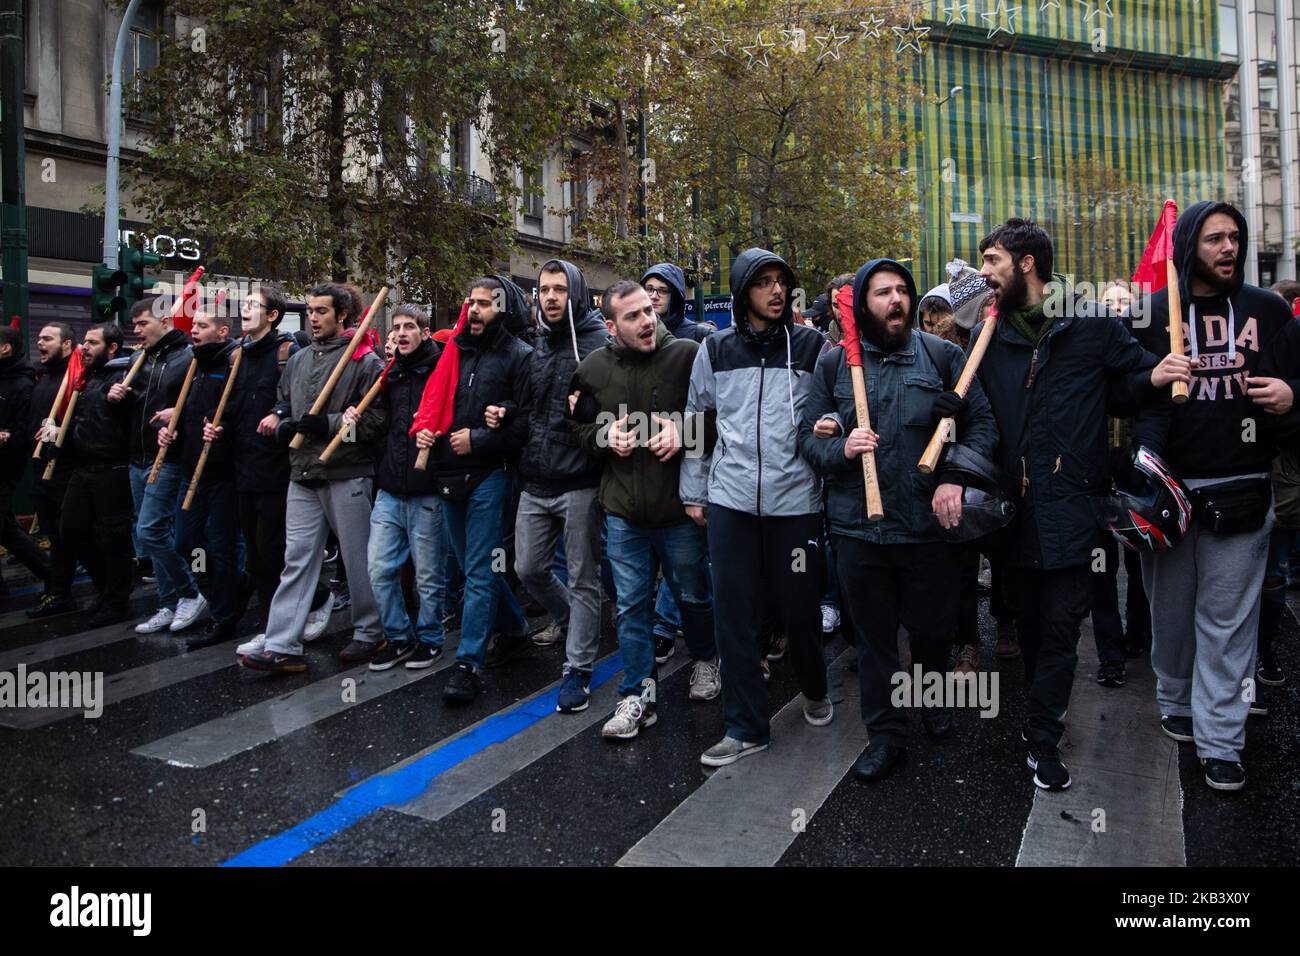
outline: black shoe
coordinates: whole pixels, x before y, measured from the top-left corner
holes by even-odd
[[[152,583],[156,581],[156,576],[154,575],[152,559],[144,557],[135,558],[134,576],[137,581],[145,583]]]
[[[305,672],[308,667],[305,655],[288,655],[270,651],[263,651],[245,656],[239,659],[243,667],[250,669],[279,673],[298,673]]]
[[[372,660],[378,655],[383,652],[390,642],[382,638],[376,642],[367,642],[353,639],[340,653],[338,658],[345,663],[359,663]]]
[[[1259,683],[1269,686],[1281,686],[1285,684],[1285,675],[1277,661],[1275,655],[1270,654],[1266,656],[1261,655],[1257,670],[1257,678]]]
[[[67,596],[56,596],[46,592],[35,606],[26,610],[26,616],[30,619],[38,619],[66,613],[77,610],[75,603]]]
[[[1237,791],[1244,788],[1245,780],[1245,773],[1243,765],[1238,762],[1212,758],[1202,759],[1206,782],[1211,788],[1222,791]]]
[[[90,625],[95,628],[109,626],[113,624],[125,622],[132,618],[129,607],[125,605],[102,603],[90,614],[89,621]]]
[[[1097,683],[1103,687],[1116,688],[1124,686],[1126,677],[1126,665],[1122,662],[1101,662],[1096,677]]]
[[[1249,708],[1248,712],[1249,716],[1267,716],[1269,712],[1269,707],[1258,687],[1255,687],[1255,699],[1249,703]]]
[[[655,660],[657,664],[663,665],[672,657],[675,652],[675,638],[669,636],[655,635]]]
[[[484,667],[489,669],[501,666],[533,646],[528,633],[509,635],[500,632],[494,636],[489,646]]]
[[[390,669],[407,660],[415,653],[415,645],[409,641],[394,641],[387,643],[384,649],[374,655],[370,660],[369,669],[373,671],[382,671]]]
[[[894,768],[904,760],[906,755],[906,748],[902,745],[884,743],[869,745],[854,763],[852,771],[859,780],[870,783],[880,781],[890,774]]]
[[[1151,636],[1148,632],[1125,635],[1123,646],[1123,652],[1127,658],[1133,659],[1141,656],[1149,651],[1151,643]]]
[[[405,668],[409,670],[422,670],[432,666],[443,656],[443,647],[422,642],[418,642],[411,655],[405,662]]]
[[[1191,743],[1195,741],[1191,717],[1181,716],[1161,716],[1161,729],[1170,738],[1180,742]]]
[[[942,738],[951,734],[955,726],[955,717],[952,708],[945,707],[941,708],[921,708],[921,720],[926,733],[933,738]]]
[[[222,624],[213,621],[208,623],[203,631],[187,640],[187,648],[191,650],[203,648],[234,639],[238,636],[237,624],[233,621]]]
[[[1035,773],[1033,778],[1035,785],[1044,790],[1059,791],[1069,788],[1072,782],[1068,770],[1055,751],[1048,753],[1035,754],[1032,750],[1027,761],[1028,765]]]
[[[444,704],[456,706],[464,706],[473,702],[481,690],[481,680],[471,664],[461,661],[456,664],[444,688],[443,695]]]

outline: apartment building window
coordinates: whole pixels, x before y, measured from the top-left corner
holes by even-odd
[[[156,0],[146,0],[138,9],[130,27],[124,65],[124,90],[129,98],[139,94],[140,75],[158,66],[160,56],[162,21],[162,4]],[[155,114],[136,111],[133,115],[140,119],[153,120]]]
[[[1219,31],[1221,56],[1226,59],[1240,59],[1240,50],[1237,27],[1237,0],[1221,0],[1219,7],[1220,17]]]
[[[571,179],[571,226],[575,234],[584,223],[588,208],[589,179],[586,167],[586,158],[584,153],[580,151],[573,151],[570,157]]]
[[[544,155],[537,158],[537,169],[532,172],[525,171],[522,177],[522,189],[524,194],[522,200],[522,209],[525,220],[528,224],[537,227],[541,226],[544,214],[544,194],[546,159]]]

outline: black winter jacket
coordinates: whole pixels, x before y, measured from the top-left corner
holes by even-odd
[[[423,341],[408,357],[397,354],[387,373],[384,391],[389,410],[390,422],[385,444],[376,469],[376,488],[401,497],[416,497],[434,494],[437,484],[433,469],[418,471],[414,467],[418,451],[414,439],[409,433],[427,382],[441,356],[442,346],[431,339]]]
[[[255,341],[245,339],[242,343],[243,357],[225,419],[230,424],[227,432],[235,441],[236,476],[238,491],[251,494],[284,494],[287,488],[289,479],[289,458],[287,448],[273,436],[264,436],[257,433],[258,424],[275,408],[279,381],[290,356],[299,350],[291,334],[272,332]]]
[[[27,425],[28,438],[34,442],[35,436],[49,417],[53,404],[67,368],[67,359],[55,358],[37,366],[37,377],[30,400]],[[71,466],[59,462],[50,481],[43,479],[43,468],[34,470],[34,492],[57,497],[61,495],[61,486],[66,483]]]
[[[0,431],[9,432],[9,437],[0,447],[0,478],[15,482],[21,476],[33,446],[33,430],[29,429],[30,407],[37,377],[36,369],[21,356],[11,356],[0,361]]]
[[[145,349],[144,364],[131,385],[132,425],[130,439],[130,461],[137,466],[152,466],[158,451],[157,436],[163,423],[151,421],[156,412],[162,409],[174,407],[193,356],[189,338],[183,331],[172,329],[151,347]],[[168,461],[180,461],[181,447],[173,447],[168,454]],[[183,447],[182,438],[179,443]]]
[[[192,346],[198,365],[179,423],[181,446],[180,460],[186,475],[192,476],[202,451],[204,422],[213,420],[230,372],[230,365],[239,346],[235,341]],[[235,447],[227,432],[223,429],[222,439],[213,443],[206,462],[203,478],[215,480],[222,479],[229,480],[235,478]],[[240,368],[234,388],[238,388],[244,369]],[[229,405],[225,414],[229,414]]]
[[[125,348],[107,364],[87,370],[85,384],[78,399],[66,445],[72,467],[127,465],[129,458],[129,437],[133,415],[130,401],[110,402],[106,396],[110,387],[124,379],[135,356],[131,350]]]
[[[568,398],[570,384],[580,360],[575,355],[573,331],[576,331],[577,356],[584,358],[610,341],[600,311],[592,310],[581,316],[574,314],[572,330],[567,320],[552,325],[548,323],[538,337],[530,363],[529,377],[531,388],[527,442],[520,455],[520,470],[525,480],[524,489],[536,496],[550,498],[576,489],[596,487],[600,483],[601,471],[599,464],[581,445],[570,426]],[[575,282],[570,275],[571,303]]]

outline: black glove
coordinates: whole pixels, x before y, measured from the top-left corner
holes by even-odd
[[[580,393],[575,405],[572,416],[575,422],[582,424],[591,424],[596,422],[599,414],[599,405],[594,396],[584,391]]]
[[[328,417],[320,414],[304,414],[297,422],[295,432],[305,435],[324,438],[328,436],[330,431]]]
[[[297,427],[298,423],[296,420],[286,419],[281,422],[277,428],[274,436],[277,442],[282,446],[287,447],[297,433]]]
[[[967,410],[968,404],[967,400],[951,390],[942,392],[934,399],[932,407],[932,421],[936,423],[945,418],[958,418]]]

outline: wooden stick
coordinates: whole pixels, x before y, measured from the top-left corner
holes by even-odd
[[[58,389],[48,417],[50,421],[55,418],[56,412],[65,394],[69,383],[68,378],[68,371],[65,370],[65,374]],[[32,456],[33,460],[39,460],[41,456],[42,448],[46,441],[37,441]]]
[[[380,392],[384,380],[382,374],[372,385],[356,408],[358,419],[366,411]],[[322,463],[326,463],[343,442],[351,426],[344,424],[318,458]]]
[[[56,448],[62,448],[64,444],[72,419],[80,391],[74,390],[69,398],[67,406],[54,444]],[[42,476],[44,480],[50,480],[53,476],[57,459],[52,459],[47,463]]]
[[[416,470],[423,471],[427,470],[429,457],[431,449],[425,447],[418,452],[416,461],[414,467]]]
[[[144,348],[140,348],[127,373],[120,384],[127,388],[129,388],[142,367],[146,356],[146,352]]]
[[[211,423],[214,427],[220,427],[223,415],[237,374],[241,364],[244,351],[242,347],[237,347],[233,361],[230,365],[227,379],[217,408]],[[188,490],[182,505],[182,510],[189,510],[211,449],[212,443],[205,441],[193,475],[190,481]]]
[[[985,321],[979,337],[971,351],[954,390],[960,397],[965,398],[993,336],[997,323],[996,311]],[[955,425],[955,417],[944,417],[938,424],[918,464],[918,469],[922,474],[931,475],[936,468],[944,446],[948,440]]]
[[[197,359],[192,359],[181,388],[176,404],[173,409],[171,424],[177,425],[176,430],[167,425],[167,431],[177,432],[179,428],[180,417],[194,377],[197,365]],[[160,446],[150,473],[147,480],[147,484],[155,483],[166,456],[169,446]]]
[[[1177,355],[1184,355],[1184,340],[1181,296],[1178,273],[1172,258],[1166,260],[1167,275],[1170,352]],[[1181,382],[1173,382],[1171,398],[1175,404],[1183,404],[1188,400],[1189,394],[1188,384]]]
[[[332,391],[341,377],[346,366],[368,330],[374,316],[382,305],[389,291],[389,285],[384,285],[370,306],[345,349],[329,378],[312,405],[309,413],[313,415],[321,414],[327,405]],[[297,449],[301,447],[307,437],[302,433],[297,433],[290,442],[290,448]]]
[[[868,520],[879,521],[884,517],[883,503],[879,484],[874,452],[867,452],[862,455],[868,515]],[[870,429],[871,427],[863,370],[861,366],[850,365],[858,427]]]

